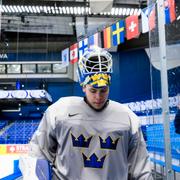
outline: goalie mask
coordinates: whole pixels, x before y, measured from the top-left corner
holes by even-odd
[[[112,66],[112,55],[107,51],[101,48],[97,47],[93,47],[93,48],[87,50],[80,59],[79,59],[77,72],[79,80],[81,86],[86,86],[84,85],[89,84],[96,88],[101,87],[107,86],[109,85],[111,80]]]

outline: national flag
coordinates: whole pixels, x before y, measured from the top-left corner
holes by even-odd
[[[149,16],[149,27],[150,31],[154,29],[155,29],[156,25],[156,14],[155,5],[154,5],[151,10]]]
[[[67,49],[62,50],[61,59],[62,57],[62,65],[64,66],[68,66],[69,64],[69,48],[65,48]]]
[[[108,27],[104,29],[103,32],[103,47],[106,48],[111,48],[111,40],[112,42],[111,37],[111,27]]]
[[[126,37],[128,40],[138,36],[139,34],[139,24],[138,17],[137,15],[133,15],[128,17],[127,17],[125,21],[126,23]]]
[[[165,18],[165,23],[168,24],[174,21],[175,20],[176,20],[175,4],[175,1],[173,0],[165,0],[164,3]]]
[[[72,64],[78,61],[78,44],[76,43],[71,46],[70,47],[70,63]]]
[[[85,39],[79,42],[79,58],[83,56],[81,55],[85,54],[83,53],[88,50],[88,38],[85,38]]]
[[[0,7],[0,41],[1,39],[1,5]]]
[[[156,17],[155,4],[154,4],[150,6],[149,6],[141,11],[142,27],[142,33],[145,33],[152,30],[156,27],[156,23],[155,19]]]
[[[120,20],[120,21],[112,25],[112,35],[113,45],[116,46],[119,44],[124,42],[124,28],[125,30],[124,25],[124,20]]]
[[[99,35],[100,34],[96,33],[94,34],[90,36],[89,36],[88,41],[88,45],[91,49],[92,46],[99,46],[99,41],[98,43]]]

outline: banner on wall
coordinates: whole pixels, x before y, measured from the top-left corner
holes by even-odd
[[[20,144],[16,145],[18,144],[15,144],[11,145],[0,145],[0,155],[13,155],[20,154],[24,154],[28,153],[29,148],[28,144]]]

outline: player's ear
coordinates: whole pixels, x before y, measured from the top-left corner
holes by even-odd
[[[82,90],[85,94],[86,90],[86,86],[85,84],[82,88]]]

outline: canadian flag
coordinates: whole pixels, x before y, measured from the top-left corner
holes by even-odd
[[[76,43],[71,46],[70,47],[70,63],[73,64],[78,61],[78,44]]]
[[[128,17],[127,17],[125,21],[126,23],[126,36],[127,40],[137,37],[139,34],[139,24],[138,17],[137,15],[133,15]]]

